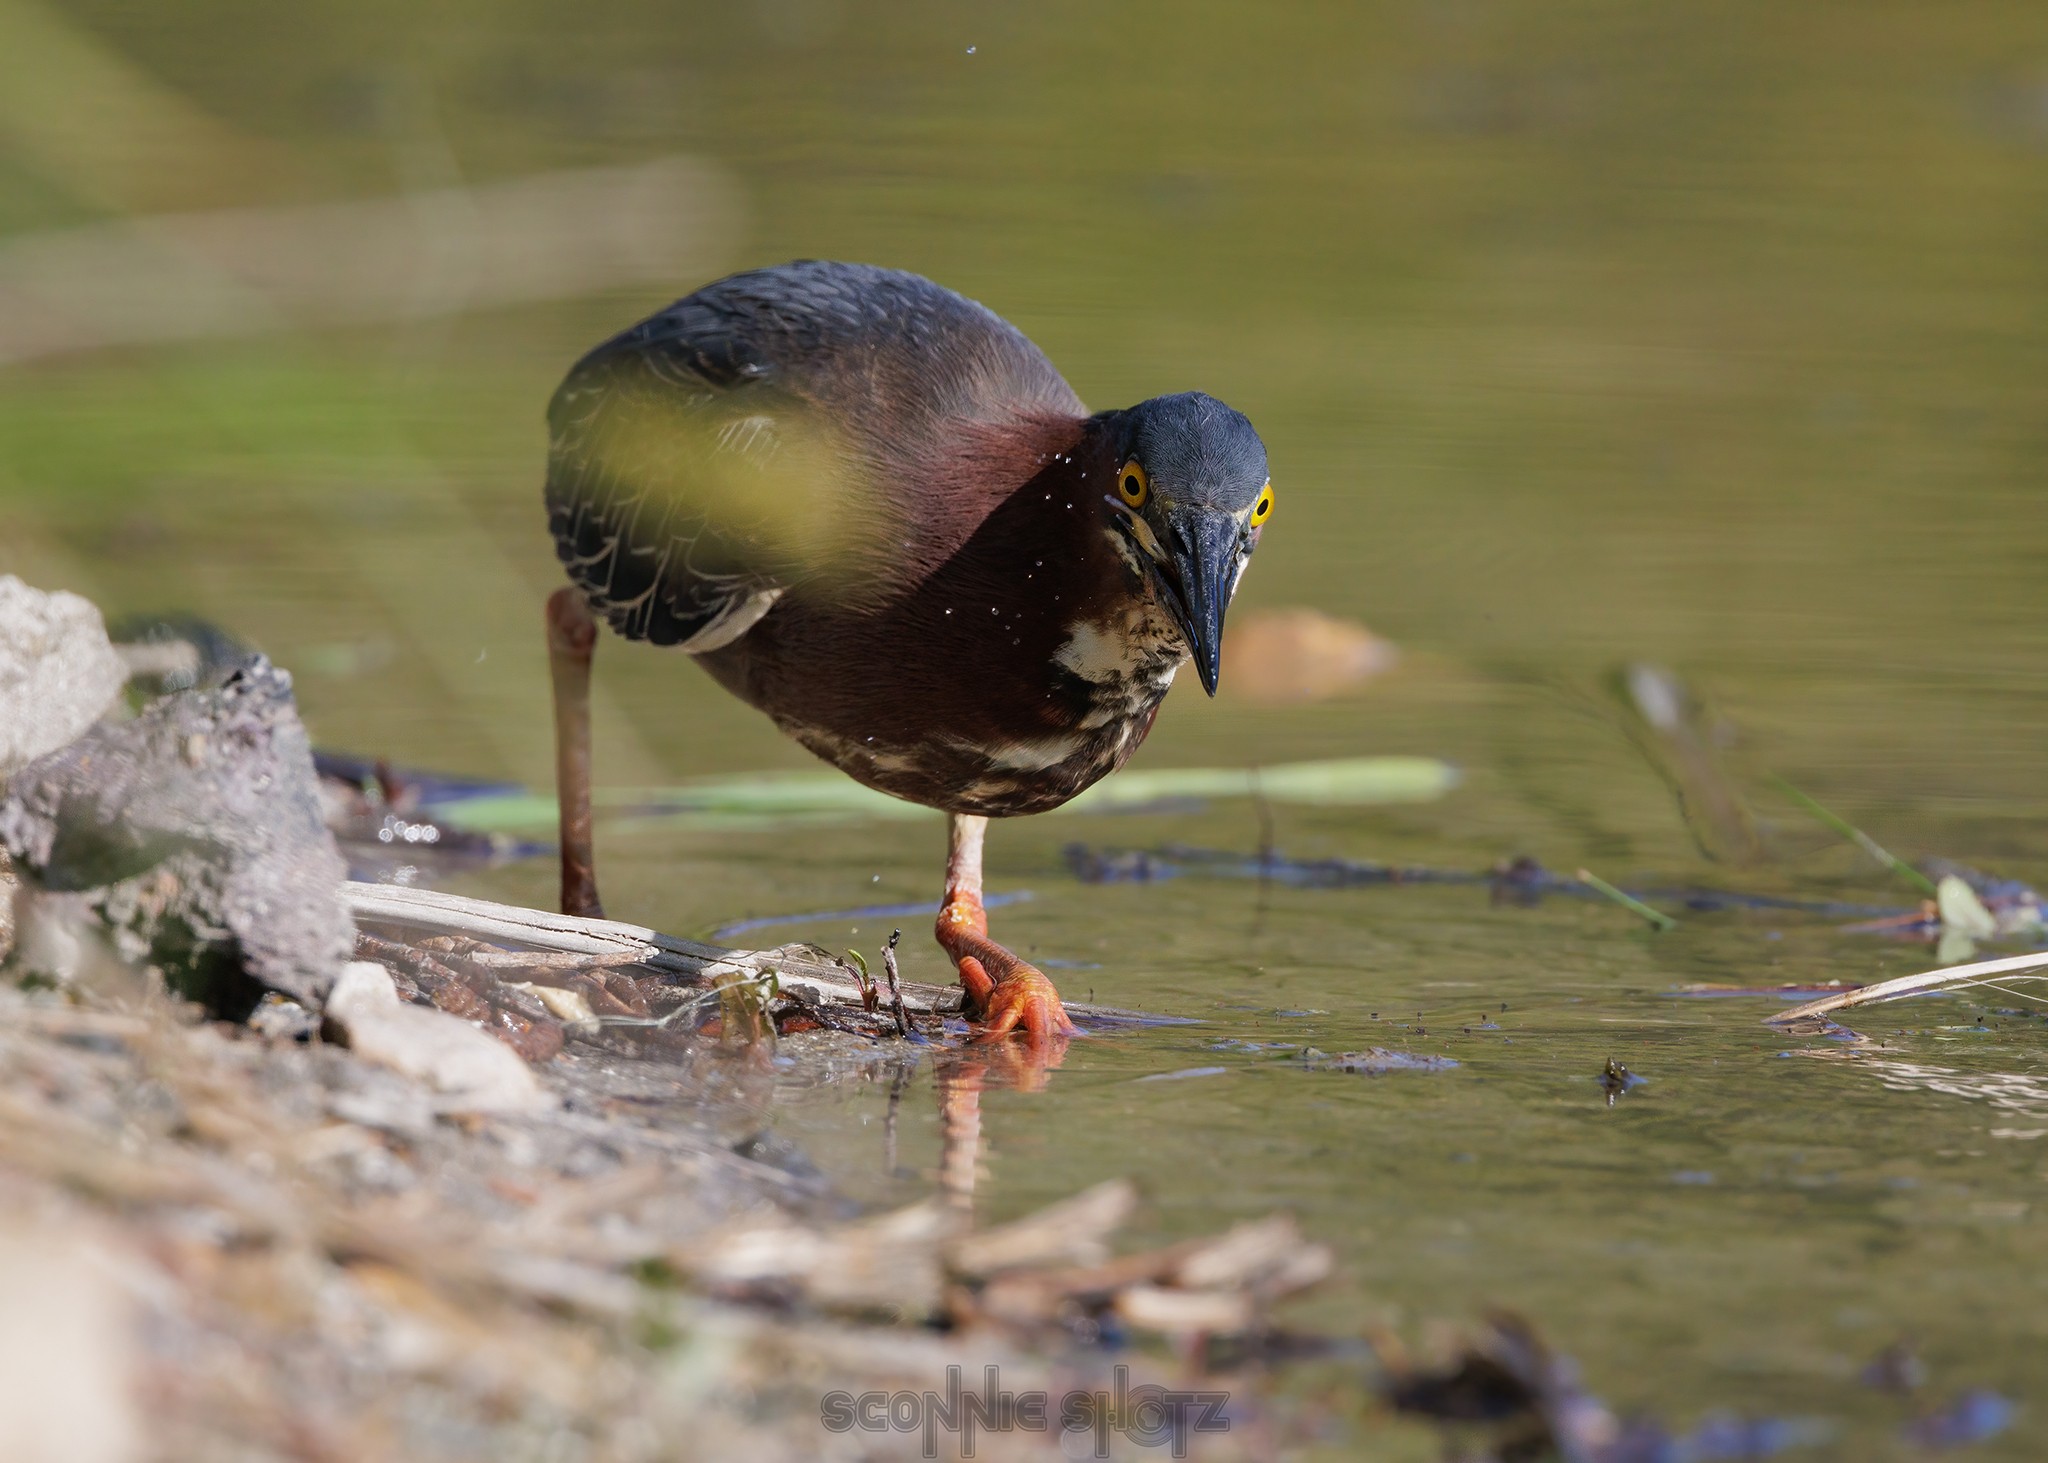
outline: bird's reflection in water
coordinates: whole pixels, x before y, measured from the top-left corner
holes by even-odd
[[[1007,1088],[1025,1092],[1042,1091],[1067,1054],[1070,1039],[1056,1034],[1046,1040],[1001,1039],[939,1049],[935,1069],[941,1124],[940,1191],[945,1200],[971,1222],[977,1181],[984,1175],[981,1099],[985,1090]]]

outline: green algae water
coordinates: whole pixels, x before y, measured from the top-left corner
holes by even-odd
[[[1831,1438],[1795,1457],[1913,1458],[1900,1425],[1968,1388],[1994,1388],[2023,1410],[1969,1457],[2034,1459],[2048,1444],[2048,1022],[2023,987],[1857,1012],[1869,1048],[1772,1031],[1773,998],[1687,991],[1876,979],[1934,965],[1932,949],[1841,931],[1848,918],[1665,902],[1668,933],[1598,900],[1494,903],[1483,885],[1316,889],[1191,873],[1151,883],[1081,883],[1064,848],[1254,850],[1476,871],[1520,855],[1636,888],[1705,886],[1882,907],[1918,898],[1771,788],[1779,774],[1910,857],[1941,855],[2038,885],[2048,880],[2048,511],[2048,13],[2033,9],[1520,5],[888,7],[810,0],[700,8],[308,5],[283,26],[204,0],[169,15],[92,2],[34,12],[102,68],[78,74],[190,122],[138,134],[119,106],[0,117],[0,296],[18,325],[30,246],[144,213],[402,195],[682,155],[719,180],[716,225],[665,284],[645,270],[532,300],[452,301],[462,270],[422,283],[433,307],[318,330],[226,312],[152,344],[53,323],[0,372],[0,569],[124,612],[183,610],[221,623],[288,666],[322,745],[545,788],[551,766],[540,601],[558,581],[540,507],[543,402],[581,349],[718,272],[801,255],[853,258],[920,270],[991,305],[1039,341],[1091,406],[1199,387],[1248,412],[1269,445],[1279,504],[1237,608],[1305,605],[1363,621],[1404,647],[1402,666],[1352,697],[1283,710],[1176,689],[1134,768],[1228,767],[1381,754],[1448,758],[1463,780],[1439,801],[1383,808],[1207,806],[998,825],[989,846],[998,936],[1043,963],[1068,994],[1195,1022],[1078,1041],[1041,1090],[985,1096],[980,1211],[998,1219],[1126,1173],[1146,1195],[1136,1240],[1171,1240],[1283,1207],[1340,1254],[1341,1273],[1291,1314],[1328,1330],[1420,1329],[1504,1304],[1530,1316],[1611,1404],[1685,1426],[1711,1410],[1824,1421]],[[611,912],[688,935],[746,918],[936,900],[943,836],[936,821],[782,831],[610,832],[599,849]],[[606,640],[598,653],[598,777],[621,788],[810,764],[678,657]],[[1707,862],[1606,687],[1624,661],[1675,666],[1734,734],[1724,753],[1778,856],[1750,869]],[[890,1100],[888,1082],[788,1083],[770,1121],[853,1198],[882,1205],[932,1193],[941,1132],[928,1069]],[[910,977],[944,978],[923,917],[790,922],[750,936],[875,949],[901,923]],[[1367,1076],[1312,1068],[1300,1055],[1374,1046],[1452,1058],[1455,1068]],[[1421,1429],[1351,1418],[1330,1446],[1392,1458],[1438,1455]],[[1907,1402],[1860,1384],[1866,1361],[1910,1336],[1931,1379]],[[553,872],[543,861],[465,878],[464,891],[546,904]],[[1598,1077],[1610,1057],[1647,1080],[1609,1104]]]

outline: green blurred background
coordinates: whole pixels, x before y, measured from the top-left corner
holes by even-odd
[[[1669,821],[1653,783],[1601,729],[1572,716],[1488,715],[1505,682],[1580,680],[1623,656],[1671,660],[1704,682],[1779,766],[1829,791],[1997,821],[2048,791],[2031,728],[2043,672],[2041,473],[2048,413],[2048,11],[2016,5],[1004,5],[763,0],[715,5],[0,4],[0,341],[0,533],[0,568],[89,592],[111,611],[182,606],[249,636],[298,673],[307,710],[327,743],[543,783],[548,769],[537,603],[556,578],[538,504],[544,399],[569,361],[596,339],[722,271],[807,254],[877,261],[925,272],[997,308],[1039,341],[1094,406],[1198,386],[1247,410],[1270,443],[1281,507],[1243,603],[1310,603],[1364,620],[1422,656],[1369,714],[1356,703],[1283,714],[1175,697],[1146,756],[1155,763],[1392,750],[1455,754],[1496,769],[1583,763],[1642,794],[1598,815],[1621,842]],[[423,272],[411,319],[323,305],[320,265],[255,301],[234,296],[155,344],[65,322],[153,243],[148,221],[164,212],[416,199],[428,241],[457,189],[673,157],[694,160],[667,200],[688,237],[642,239],[636,264],[522,302],[470,297],[461,253]],[[697,675],[654,653],[608,643],[601,668],[602,777],[625,783],[804,760]],[[74,279],[46,267],[54,230],[114,224],[137,254],[84,252]],[[574,254],[581,221],[542,198],[553,250]],[[213,265],[190,250],[158,294],[182,294]],[[347,260],[347,213],[313,229]]]
[[[721,272],[811,254],[925,271],[1017,322],[1096,407],[1197,387],[1246,410],[1269,443],[1279,506],[1240,602],[1355,616],[1405,647],[1402,669],[1357,697],[1286,709],[1176,693],[1140,763],[1228,765],[1381,752],[1448,756],[1468,774],[1453,798],[1420,809],[1279,811],[1282,848],[1474,867],[1519,851],[1623,879],[1722,880],[1905,904],[1913,896],[1824,835],[1773,869],[1708,867],[1600,682],[1623,659],[1673,664],[1741,731],[1731,765],[1754,794],[1775,769],[1912,855],[1944,853],[2040,883],[2048,871],[2041,706],[2048,676],[2048,7],[1982,3],[993,4],[727,0],[720,4],[0,3],[0,569],[128,611],[181,609],[221,622],[290,668],[322,744],[546,787],[550,761],[540,601],[559,582],[540,504],[545,399],[582,349]],[[989,1097],[987,1212],[1010,1214],[1116,1172],[1142,1180],[1155,1239],[1290,1205],[1345,1258],[1316,1318],[1337,1328],[1523,1305],[1622,1402],[1687,1415],[1720,1405],[1835,1418],[1845,1458],[1905,1457],[1896,1418],[1854,1383],[1860,1361],[1903,1332],[1922,1338],[1942,1385],[2037,1389],[2047,1325],[2039,1136],[2048,1117],[2039,1025],[1935,1002],[1900,1015],[1884,1062],[1781,1061],[1766,1002],[1675,999],[1683,982],[1876,977],[1932,963],[1931,952],[1839,935],[1827,922],[1696,918],[1656,939],[1605,905],[1492,911],[1475,892],[1078,887],[1058,859],[1064,838],[1251,847],[1260,830],[1242,804],[1184,818],[1026,820],[991,844],[995,884],[1039,887],[998,931],[1065,960],[1072,994],[1206,1017],[1210,1025],[1077,1046],[1045,1094]],[[605,836],[613,912],[691,933],[742,915],[936,896],[938,830],[915,823],[830,835]],[[607,640],[598,657],[599,780],[638,785],[809,760],[675,656]],[[877,1167],[877,1094],[798,1096],[775,1119],[861,1198],[921,1197],[928,1175]],[[1343,1047],[1415,1040],[1420,1013],[1459,1074],[1371,1083],[1303,1074],[1285,1049],[1214,1048],[1219,1034]],[[1654,1079],[1610,1113],[1592,1080],[1610,1054]],[[553,871],[540,861],[491,875],[488,892],[544,903]],[[786,930],[873,949],[873,919]],[[1981,1455],[2039,1457],[2043,1417]],[[928,1103],[903,1142],[928,1159],[939,1141]],[[943,979],[937,952],[914,940],[906,969]],[[1167,1067],[1213,1075],[1141,1087]]]

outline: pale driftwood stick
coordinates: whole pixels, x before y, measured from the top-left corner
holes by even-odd
[[[850,971],[794,948],[731,950],[677,938],[624,922],[567,915],[426,890],[351,882],[344,885],[343,900],[355,920],[439,934],[467,935],[497,943],[554,952],[610,957],[620,964],[634,964],[699,985],[734,969],[776,969],[785,985],[812,986],[821,1002],[860,1005],[860,993]],[[922,986],[909,997],[922,1011],[956,1011],[961,1000],[957,989]]]
[[[690,985],[702,985],[733,970],[776,970],[783,987],[807,987],[814,1003],[863,1008],[861,992],[850,968],[820,958],[809,946],[785,946],[762,950],[728,949],[681,939],[622,921],[579,917],[427,890],[349,881],[342,886],[342,901],[357,923],[409,931],[417,935],[464,935],[511,947],[604,958],[606,963],[638,965]],[[959,988],[904,981],[901,986],[903,1005],[916,1012],[950,1014],[959,1012],[963,995]],[[1067,1001],[1067,1009],[1081,1019],[1106,1025],[1163,1024],[1173,1018]]]
[[[581,918],[425,890],[351,881],[342,886],[342,900],[355,919],[416,927],[442,934],[468,935],[495,943],[529,945],[545,950],[620,957],[624,961],[643,961],[660,951],[655,932],[613,921]]]
[[[462,962],[483,970],[591,972],[617,968],[633,962],[615,956],[549,951],[507,951],[494,949],[445,953],[444,958]]]
[[[1849,1008],[1887,1001],[1913,995],[1968,987],[1985,983],[1983,977],[2040,969],[2048,976],[2048,951],[2024,955],[1953,966],[1901,977],[1823,997],[1766,1018],[1766,1024],[1784,1024]]]

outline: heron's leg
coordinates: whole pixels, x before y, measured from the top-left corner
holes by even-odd
[[[597,626],[578,589],[564,587],[550,596],[547,605],[547,628],[554,709],[562,913],[602,918],[593,862],[591,800],[590,678]]]
[[[951,816],[946,896],[936,924],[936,938],[954,962],[966,994],[967,1013],[983,1023],[982,1039],[999,1037],[1016,1030],[1038,1045],[1076,1033],[1052,984],[1044,974],[989,938],[987,917],[982,897],[982,854],[987,818],[956,814]]]

